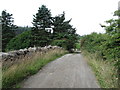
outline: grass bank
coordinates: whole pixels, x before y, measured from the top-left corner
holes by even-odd
[[[101,88],[118,88],[118,82],[117,73],[117,69],[115,69],[114,62],[112,62],[108,60],[106,60],[106,61],[101,59],[96,56],[96,54],[91,54],[86,51],[83,51],[82,53],[85,57],[88,63],[91,67],[96,76],[97,79]]]
[[[22,62],[19,62],[13,65],[6,70],[3,70],[3,76],[2,81],[3,79],[2,84],[3,88],[13,88],[13,85],[16,85],[28,76],[32,75],[36,73],[45,65],[51,61],[52,61],[65,54],[66,53],[68,53],[64,50],[57,49],[53,50],[49,50],[48,52],[44,53],[36,53],[28,57],[26,57],[22,60],[20,61]]]

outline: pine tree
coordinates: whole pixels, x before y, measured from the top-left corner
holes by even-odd
[[[44,5],[42,5],[39,9],[37,13],[35,14],[37,15],[34,15],[33,21],[32,36],[32,41],[34,41],[30,44],[33,46],[35,45],[36,46],[44,46],[49,44],[50,42],[50,38],[51,32],[45,29],[47,28],[51,28],[51,13],[49,9],[48,11],[48,8]]]
[[[63,11],[63,14],[61,14],[57,16],[56,16],[52,19],[54,28],[53,29],[53,38],[64,38],[65,36],[68,32],[68,30],[72,28],[73,27],[69,24],[71,20],[71,19],[67,21],[65,21],[65,14]]]
[[[15,37],[15,29],[16,27],[13,23],[14,21],[12,17],[12,14],[7,13],[5,9],[3,12],[2,10],[2,19],[1,17],[2,21],[2,51],[5,51],[6,46],[9,41],[14,37]]]
[[[61,14],[57,16],[56,16],[52,19],[53,21],[53,27],[54,25],[53,32],[53,39],[56,40],[65,40],[66,48],[66,49],[70,51],[73,47],[74,49],[75,44],[77,40],[77,38],[76,29],[72,27],[73,26],[69,24],[71,20],[71,19],[67,21],[65,21],[65,14],[63,11],[63,14]]]

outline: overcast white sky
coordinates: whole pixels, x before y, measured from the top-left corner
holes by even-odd
[[[66,15],[66,20],[68,20],[72,18],[71,24],[75,27],[76,27],[77,31],[78,34],[82,35],[86,34],[90,34],[92,32],[104,32],[104,31],[100,26],[99,24],[101,23],[103,24],[105,20],[107,20],[113,18],[113,13],[118,7],[118,1],[120,0],[1,0],[0,3],[0,12],[3,10],[7,10],[7,12],[13,14],[14,21],[14,25],[15,24],[19,26],[32,26],[31,21],[32,23],[33,18],[33,14],[34,16],[36,14],[39,7],[41,7],[42,4],[46,5],[48,9],[49,8],[50,9],[53,16],[60,14],[64,11],[65,11]]]

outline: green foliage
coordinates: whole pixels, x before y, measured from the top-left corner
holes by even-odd
[[[55,40],[50,44],[54,46],[56,46],[54,45],[59,46],[65,48],[66,48],[66,40]]]
[[[43,5],[39,8],[38,13],[37,12],[35,16],[34,14],[33,22],[34,28],[35,26],[38,30],[38,27],[40,29],[44,29],[45,31],[45,28],[50,28],[51,26],[51,18],[52,20],[51,15],[50,9],[49,11],[48,8],[44,5]]]
[[[18,27],[15,32],[17,36],[11,40],[8,41],[10,41],[7,45],[6,51],[7,50],[14,50],[24,48],[26,48],[30,46],[32,47],[35,46],[46,46],[51,44],[61,46],[67,49],[68,50],[72,50],[70,49],[75,48],[75,44],[77,43],[78,39],[78,35],[76,33],[76,29],[74,28],[73,27],[70,23],[71,19],[66,21],[65,18],[65,13],[63,12],[64,13],[57,16],[53,17],[52,18],[50,10],[44,5],[43,5],[39,8],[38,12],[34,16],[32,24],[33,24],[33,27]],[[30,32],[28,31],[31,30],[30,33],[25,32],[26,33],[21,33],[25,31],[26,31]],[[8,33],[9,34],[7,31],[6,33],[6,37]],[[27,35],[28,34],[30,35]]]
[[[5,9],[3,12],[2,10],[2,18],[1,16],[2,20],[1,18],[2,22],[1,21],[2,25],[2,51],[5,51],[6,46],[9,41],[14,37],[15,37],[15,31],[16,27],[13,23],[14,21],[12,17],[12,14],[7,13]]]
[[[118,71],[118,75],[119,79],[118,80],[120,81],[120,18],[116,19],[111,19],[106,21],[107,25],[108,26],[104,25],[100,25],[105,28],[106,33],[105,34],[101,34],[93,33],[89,35],[84,36],[81,41],[81,45],[82,43],[81,47],[85,50],[89,51],[91,53],[95,53],[99,54],[96,56],[100,56],[102,59],[111,60],[114,62],[116,62],[116,64],[115,65]],[[114,15],[119,16],[120,16],[120,11],[116,11]],[[120,82],[118,83],[120,84]]]
[[[22,34],[20,34],[14,38],[10,40],[11,41],[7,44],[6,51],[12,50],[16,50],[30,47],[31,39],[30,41],[31,35],[31,31],[27,31],[23,32]]]
[[[53,21],[53,27],[54,25],[52,39],[55,40],[59,40],[57,39],[61,40],[61,41],[56,42],[58,43],[59,42],[60,45],[64,47],[68,50],[70,51],[72,48],[75,48],[75,44],[77,41],[77,37],[78,35],[76,33],[76,29],[72,27],[73,26],[69,24],[71,20],[65,21],[65,14],[63,11],[63,14],[61,14],[57,16],[56,16],[52,19]],[[62,41],[63,41],[64,42],[60,42]],[[64,41],[62,40],[66,40]]]
[[[18,35],[24,32],[24,31],[28,31],[31,30],[31,27],[25,26],[27,27],[18,26],[18,27],[15,31],[16,35]]]
[[[119,18],[120,14],[120,10],[116,10],[114,13],[114,16],[118,16]]]
[[[56,34],[61,33],[65,33],[69,31],[67,30],[72,28],[73,27],[69,24],[71,20],[65,21],[65,13],[63,12],[64,13],[57,16],[53,17],[53,20],[52,18],[54,28],[53,29],[53,34],[55,38]]]
[[[106,31],[106,35],[107,33],[110,37],[108,42],[107,43],[107,51],[109,52],[109,56],[111,56],[114,60],[115,62],[116,60],[116,64],[115,64],[118,70],[118,73],[119,79],[118,79],[120,82],[120,10],[117,11],[115,11],[114,16],[118,16],[119,18],[117,19],[115,19],[110,22],[108,22],[109,25],[105,27]],[[119,85],[120,87],[120,83],[119,81]],[[108,31],[110,32],[107,32]]]
[[[82,39],[85,40],[83,42],[84,46],[83,44],[84,49],[88,50],[89,52],[94,53],[97,51],[101,51],[102,50],[102,46],[101,45],[106,41],[106,37],[108,37],[104,34],[102,34],[92,33],[92,34],[84,36]],[[99,47],[99,48],[98,49],[98,47]]]
[[[37,12],[35,16],[34,14],[33,24],[32,33],[31,31],[32,35],[32,43],[31,41],[33,47],[34,45],[37,46],[43,46],[51,44],[50,43],[51,38],[50,40],[51,32],[47,30],[46,29],[46,28],[50,28],[51,26],[51,13],[49,9],[48,11],[48,7],[47,9],[45,5],[43,5],[39,8],[38,13]]]
[[[77,35],[66,35],[63,39],[63,35],[61,35],[62,37],[61,39],[59,35],[56,40],[52,40],[54,41],[50,44],[60,46],[68,50],[68,51],[72,51],[70,50],[76,47],[77,37]]]
[[[76,43],[75,46],[76,44],[76,49],[80,50],[80,43]]]
[[[50,44],[54,46],[54,45],[62,47],[66,49],[67,49],[68,45],[67,40],[65,39],[61,40],[55,40]]]

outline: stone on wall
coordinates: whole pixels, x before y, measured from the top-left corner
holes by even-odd
[[[27,49],[28,48],[18,50],[12,51],[6,53],[4,52],[0,52],[0,56],[2,56],[2,61],[3,67],[5,63],[6,64],[7,63],[10,65],[16,61],[17,60],[21,60],[19,59],[26,57],[24,56],[28,56],[28,57],[34,53],[38,52],[45,53],[49,50],[52,49],[50,50],[54,49],[58,49],[56,48],[61,49],[63,48],[57,46],[53,46],[49,45],[50,46],[40,47],[30,47]],[[10,63],[8,63],[8,62],[9,62]],[[12,63],[11,64],[11,62],[12,62]]]

